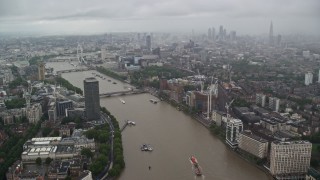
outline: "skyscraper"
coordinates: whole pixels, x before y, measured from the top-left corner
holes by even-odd
[[[319,69],[318,79],[318,83],[320,83],[320,71]]]
[[[236,31],[231,31],[230,34],[230,39],[231,41],[235,41],[236,39]]]
[[[273,25],[272,21],[271,21],[269,33],[269,45],[273,46],[274,42],[273,31]]]
[[[208,30],[208,40],[212,40],[212,31],[210,27]]]
[[[146,37],[146,45],[148,50],[151,51],[151,37],[152,36],[148,35]]]
[[[38,80],[42,81],[43,80],[45,79],[45,64],[42,62],[41,61],[38,65]]]
[[[212,40],[215,40],[216,36],[215,28],[213,26],[212,28]]]
[[[277,45],[280,46],[281,46],[281,40],[282,38],[280,34],[277,36]]]
[[[223,27],[224,26],[220,25],[219,30],[219,40],[222,40],[223,38]]]
[[[87,120],[96,120],[100,118],[100,107],[99,88],[99,82],[96,78],[92,77],[88,78],[87,77],[84,81],[84,87],[85,105],[85,113]]]

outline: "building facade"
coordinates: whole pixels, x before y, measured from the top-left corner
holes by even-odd
[[[270,171],[273,176],[277,179],[285,180],[289,179],[298,178],[300,177],[305,178],[309,167],[310,167],[310,164],[312,145],[309,141],[294,141],[286,142],[281,141],[281,142],[271,142],[270,159]]]
[[[311,72],[307,72],[305,75],[305,85],[307,85],[307,86],[311,84],[312,84],[313,80],[313,74]]]
[[[84,87],[85,105],[85,113],[87,120],[96,120],[100,118],[100,106],[99,87],[99,82],[96,78],[92,77],[90,78],[86,78],[84,81]]]
[[[256,104],[262,106],[260,107],[265,107],[266,95],[262,94],[256,94]]]
[[[275,97],[269,97],[269,108],[274,111],[277,112],[279,112],[280,103],[280,99]]]
[[[27,118],[29,119],[29,123],[31,123],[35,124],[41,119],[42,113],[42,107],[40,103],[37,103],[31,106],[31,107],[26,109]]]
[[[58,101],[56,105],[57,107],[57,115],[60,116],[66,116],[66,109],[73,108],[73,104],[71,100],[65,100],[63,101]]]
[[[239,141],[239,148],[261,159],[267,157],[268,149],[268,141],[264,139],[253,134],[252,133],[251,131],[246,131],[248,130],[240,132]]]
[[[43,81],[45,78],[45,64],[41,62],[41,63],[38,64],[38,80]]]
[[[243,128],[243,124],[241,120],[239,119],[229,118],[227,122],[226,131],[226,142],[233,148],[237,147],[239,140],[240,132],[242,132]]]

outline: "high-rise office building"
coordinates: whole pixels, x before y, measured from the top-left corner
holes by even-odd
[[[230,34],[230,39],[231,41],[235,41],[236,39],[236,31],[231,31]]]
[[[210,27],[208,30],[208,40],[212,40],[212,31]]]
[[[219,30],[219,40],[222,40],[223,38],[223,27],[224,26],[220,25]]]
[[[280,111],[279,110],[280,103],[280,99],[275,97],[269,97],[269,104],[268,104],[270,109],[276,112]]]
[[[42,62],[41,61],[38,65],[38,80],[43,81],[45,78],[45,64]]]
[[[99,87],[99,82],[96,78],[92,77],[88,78],[87,77],[84,81],[84,87],[85,105],[85,113],[87,120],[96,120],[100,118],[100,106]]]
[[[261,107],[265,107],[266,97],[266,95],[258,93],[257,95],[256,93],[256,103],[257,105],[261,105]]]
[[[298,141],[284,142],[271,142],[270,159],[270,171],[273,176],[277,179],[299,179],[301,175],[304,180],[310,164],[312,145],[309,141]]]
[[[212,28],[212,40],[215,40],[216,36],[215,28],[213,26]]]
[[[312,84],[313,80],[313,74],[311,72],[307,72],[305,75],[305,85],[307,85],[307,86],[311,84]]]
[[[281,42],[282,36],[279,34],[277,37],[277,46],[281,46]]]
[[[318,79],[318,83],[320,83],[320,71],[319,69]]]
[[[226,128],[226,142],[233,148],[234,148],[238,145],[239,137],[240,136],[239,133],[242,132],[243,128],[243,124],[241,120],[240,119],[236,119],[232,118],[228,120]]]
[[[269,45],[272,45],[270,46],[274,45],[273,29],[273,24],[271,20],[271,22],[269,32]]]
[[[151,51],[151,37],[152,36],[148,35],[146,37],[146,46],[149,51]]]

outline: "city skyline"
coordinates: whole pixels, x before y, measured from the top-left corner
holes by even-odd
[[[265,2],[249,0],[244,0],[240,2],[231,0],[221,2],[217,1],[201,0],[201,2],[176,0],[174,1],[163,1],[159,2],[136,0],[125,3],[121,1],[73,1],[64,2],[56,1],[40,1],[36,0],[20,1],[0,1],[0,33],[19,33],[62,34],[93,34],[109,32],[126,32],[139,31],[162,32],[191,32],[193,28],[197,32],[206,33],[209,27],[215,27],[217,30],[220,25],[228,27],[228,30],[236,30],[238,35],[245,34],[251,34],[255,35],[268,34],[268,28],[272,20],[274,28],[274,35],[281,34],[304,34],[319,35],[318,29],[320,28],[319,18],[320,14],[318,10],[320,6],[320,2],[315,0],[301,1],[271,1]],[[165,25],[170,21],[170,26]]]

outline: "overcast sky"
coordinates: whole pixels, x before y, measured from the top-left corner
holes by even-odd
[[[228,32],[231,30],[236,30],[238,34],[268,34],[270,23],[273,20],[274,34],[290,34],[294,33],[307,34],[315,34],[320,35],[320,0],[0,0],[0,32],[20,32],[56,34],[66,33],[71,34],[101,33],[118,31],[123,32],[131,32],[135,31],[148,32],[191,32],[193,28],[197,32],[206,32],[209,27],[213,27],[217,30],[221,24],[225,26]]]

